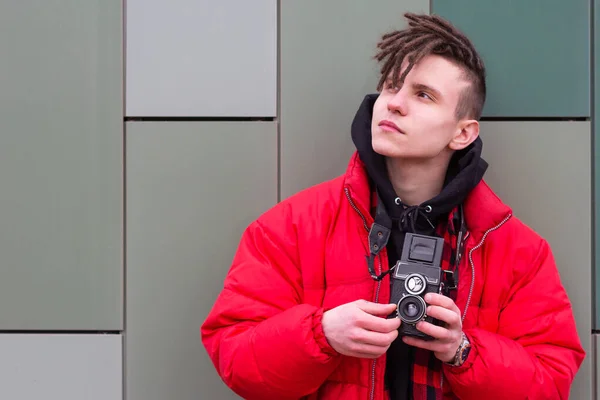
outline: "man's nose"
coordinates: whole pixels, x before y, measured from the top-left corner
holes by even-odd
[[[398,90],[388,102],[388,110],[392,112],[401,114],[402,115],[406,115],[407,109],[406,95],[405,90],[402,89]]]

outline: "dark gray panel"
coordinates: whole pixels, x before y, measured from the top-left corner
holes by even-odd
[[[267,117],[276,115],[277,71],[277,0],[127,0],[127,85],[126,116],[224,116],[228,117],[245,116]]]
[[[0,336],[0,398],[10,400],[35,400],[42,399],[57,400],[122,400],[122,337],[118,335],[30,335],[10,334]]]
[[[490,166],[485,178],[501,199],[513,208],[515,215],[547,239],[551,246],[564,284],[573,306],[579,334],[588,355],[575,379],[570,399],[590,399],[592,376],[591,355],[592,303],[591,286],[592,254],[591,217],[591,159],[590,142],[591,128],[589,122],[484,122],[481,127],[484,149],[483,157],[489,162]]]
[[[277,167],[277,141],[276,124],[272,122],[185,122],[157,123],[133,122],[127,124],[127,332],[126,340],[127,400],[199,399],[232,399],[237,398],[221,382],[201,343],[199,329],[220,291],[242,232],[250,222],[276,203]]]
[[[120,0],[44,1],[0,2],[0,51],[2,58],[0,65],[0,177],[2,188],[0,196],[2,228],[0,232],[0,329],[33,330],[118,330],[122,328],[122,195],[123,156],[122,69],[122,5]]]
[[[470,0],[432,0],[432,12],[448,19],[467,34],[483,57],[488,73],[488,100],[484,109],[484,116],[511,117],[590,117],[590,0],[530,0],[526,1]]]
[[[285,198],[304,188],[341,174],[346,168],[349,157],[354,149],[350,136],[350,126],[356,110],[367,93],[375,93],[379,70],[373,58],[376,52],[376,45],[382,34],[390,30],[405,27],[403,13],[407,11],[429,13],[429,0],[408,0],[404,1],[382,0],[376,3],[364,1],[350,2],[343,0],[325,1],[315,0],[281,1],[281,84],[280,88],[281,146],[281,197]]]

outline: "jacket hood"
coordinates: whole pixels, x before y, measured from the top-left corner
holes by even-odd
[[[438,195],[421,204],[419,208],[428,208],[427,218],[432,221],[446,215],[457,206],[463,203],[469,194],[479,183],[482,179],[488,166],[487,162],[481,158],[483,142],[478,137],[470,146],[454,154],[449,165],[443,189]],[[357,149],[359,157],[364,164],[371,183],[376,187],[388,213],[393,219],[401,218],[407,207],[398,198],[389,179],[385,161],[385,157],[375,152],[372,147],[371,125],[373,106],[379,94],[370,94],[365,97],[356,114],[352,124],[351,133],[353,141]]]

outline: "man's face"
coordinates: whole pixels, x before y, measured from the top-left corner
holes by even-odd
[[[439,55],[428,55],[412,68],[400,88],[393,88],[390,78],[385,83],[379,96],[374,105],[372,123],[372,145],[376,152],[387,157],[398,158],[429,159],[436,158],[440,153],[451,152],[449,144],[461,132],[464,121],[458,121],[455,113],[460,94],[470,84],[461,77],[463,71],[457,66]],[[403,72],[409,63],[405,61],[402,67]]]

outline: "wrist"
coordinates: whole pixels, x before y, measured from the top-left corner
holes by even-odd
[[[453,357],[450,361],[445,363],[452,366],[461,366],[465,362],[467,358],[471,348],[471,344],[467,336],[463,332],[461,341]]]
[[[328,331],[328,319],[326,315],[327,311],[323,310],[321,315],[319,319],[314,321],[313,326],[313,331],[315,339],[320,348],[325,354],[332,355],[337,355],[338,353],[336,349],[333,346],[328,335],[330,334]]]

